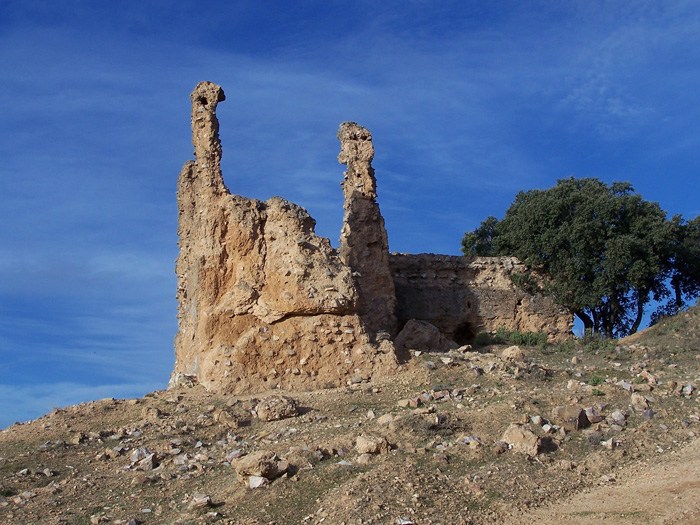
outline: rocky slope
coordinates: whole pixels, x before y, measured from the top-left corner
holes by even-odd
[[[552,516],[570,523],[624,523],[631,516],[639,523],[693,522],[700,507],[698,471],[691,468],[700,432],[700,312],[695,308],[636,338],[633,342],[568,344],[541,349],[490,347],[472,350],[464,347],[444,353],[413,352],[410,361],[394,377],[302,393],[277,390],[251,396],[216,395],[193,383],[132,400],[107,399],[58,410],[33,422],[15,425],[0,432],[0,524],[165,524],[178,523],[265,524],[320,523],[343,524],[477,524],[545,522]],[[657,474],[674,483],[657,492],[658,503],[631,482],[654,479]],[[592,490],[587,500],[565,499]],[[604,506],[612,498],[623,506]]]

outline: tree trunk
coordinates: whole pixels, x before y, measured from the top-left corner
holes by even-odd
[[[613,339],[613,327],[612,323],[610,323],[608,319],[604,324],[603,329],[604,335],[606,339]]]
[[[645,296],[639,295],[637,299],[637,314],[634,322],[631,327],[628,335],[634,334],[638,329],[641,323],[643,315],[645,300]]]
[[[593,328],[591,335],[597,334],[601,331],[601,327],[600,316],[597,310],[593,310],[592,312]]]
[[[674,275],[671,280],[671,285],[674,291],[675,297],[676,308],[680,310],[684,305],[682,297],[682,292],[680,283],[681,279],[678,275]]]
[[[610,305],[606,305],[601,311],[599,333],[603,332],[602,333],[605,338],[609,339],[613,339],[613,331],[615,324],[615,320],[613,316],[613,309]]]

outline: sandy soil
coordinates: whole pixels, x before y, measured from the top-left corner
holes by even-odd
[[[561,501],[556,501],[525,516],[515,523],[522,525],[538,523],[542,525],[567,523],[584,525],[607,524],[662,524],[695,525],[700,524],[700,440],[695,440],[681,450],[647,460],[644,464],[615,474],[617,482],[611,485],[595,488]]]

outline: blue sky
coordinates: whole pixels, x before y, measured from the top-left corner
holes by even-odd
[[[557,179],[572,175],[629,181],[646,199],[658,201],[667,212],[693,218],[700,212],[697,170],[700,157],[700,3],[693,1],[354,1],[141,1],[73,1],[3,0],[0,10],[0,273],[0,426],[39,416],[55,407],[96,398],[137,396],[165,386],[174,360],[172,342],[176,329],[174,261],[177,255],[175,186],[179,169],[192,155],[189,126],[189,93],[199,80],[211,80],[223,86],[228,100],[219,106],[224,176],[231,191],[260,199],[279,194],[306,207],[318,222],[317,231],[337,245],[342,215],[342,167],[336,163],[338,124],[353,119],[373,131],[380,202],[393,251],[459,254],[460,236],[489,215],[502,216],[518,190],[551,187]]]

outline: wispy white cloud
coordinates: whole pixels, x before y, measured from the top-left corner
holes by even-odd
[[[0,430],[16,422],[23,422],[37,418],[48,413],[55,408],[60,408],[80,403],[109,397],[118,398],[131,398],[140,397],[147,393],[156,389],[164,388],[165,384],[149,383],[119,383],[94,386],[69,382],[60,382],[56,383],[35,383],[31,385],[18,385],[8,386],[0,384],[0,397],[3,401],[3,408],[0,412]]]
[[[81,363],[80,371],[96,370],[100,382],[116,384],[108,369],[120,370],[119,381],[164,381],[171,349],[175,320],[173,261],[176,255],[175,180],[182,163],[190,157],[188,93],[199,80],[209,79],[224,86],[229,99],[219,106],[225,180],[233,192],[262,199],[278,194],[307,207],[317,221],[319,234],[337,240],[342,212],[336,131],[340,122],[353,119],[373,131],[380,199],[393,250],[457,253],[462,232],[474,228],[487,215],[502,215],[518,190],[548,186],[570,173],[628,180],[672,212],[698,210],[695,201],[680,193],[698,159],[700,110],[693,98],[700,87],[700,10],[695,2],[659,2],[483,3],[321,3],[279,11],[274,20],[264,17],[264,8],[201,10],[195,1],[183,1],[154,28],[151,2],[116,11],[101,5],[79,2],[70,12],[60,4],[9,1],[0,20],[0,104],[5,128],[0,129],[0,150],[4,171],[0,181],[0,206],[5,212],[0,237],[0,292],[7,314],[0,322],[0,344],[15,370],[34,355]]]

